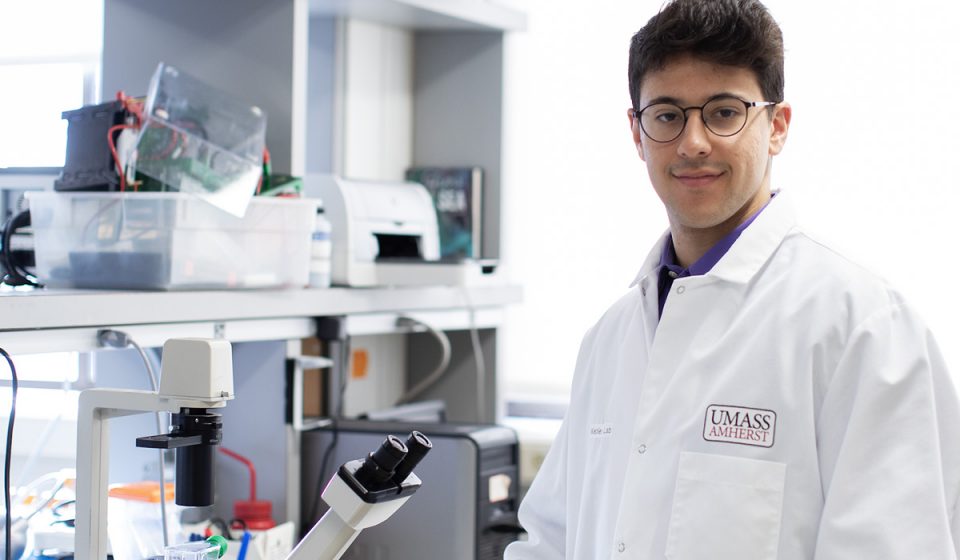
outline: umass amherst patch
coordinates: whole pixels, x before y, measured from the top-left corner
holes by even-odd
[[[770,448],[774,445],[777,414],[776,411],[746,407],[723,405],[710,405],[706,412],[703,433],[703,438],[708,441],[738,444]]]

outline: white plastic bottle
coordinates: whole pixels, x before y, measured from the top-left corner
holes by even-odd
[[[331,284],[332,260],[332,248],[331,231],[332,227],[330,221],[326,218],[322,204],[318,204],[314,229],[312,234],[311,255],[309,270],[309,288],[328,288]]]

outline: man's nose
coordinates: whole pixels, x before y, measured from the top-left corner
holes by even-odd
[[[699,113],[700,109],[696,109],[698,113],[688,113],[684,129],[681,134],[678,145],[678,153],[681,157],[688,158],[700,158],[708,156],[710,154],[712,147],[710,142],[709,133]]]

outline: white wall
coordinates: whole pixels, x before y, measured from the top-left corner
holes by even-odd
[[[954,246],[960,194],[960,151],[955,137],[960,126],[960,35],[953,30],[960,15],[960,3],[928,0],[895,3],[768,0],[767,5],[784,30],[786,49],[786,97],[795,110],[787,150],[774,161],[773,187],[792,191],[804,222],[848,255],[893,282],[930,322],[956,377],[960,377],[960,329],[953,320],[960,307],[960,290],[952,289],[957,268]],[[541,0],[510,1],[529,15],[529,30],[509,36],[506,51],[506,135],[504,177],[504,257],[515,280],[525,285],[525,303],[509,311],[503,373],[506,395],[563,396],[567,392],[581,335],[613,300],[623,293],[657,236],[667,227],[664,213],[630,141],[626,112],[630,104],[626,78],[629,38],[661,7],[660,0],[609,0],[595,3]]]
[[[66,147],[66,122],[61,119],[61,111],[75,109],[98,100],[100,45],[102,33],[102,0],[39,0],[32,2],[0,2],[0,121],[0,167],[27,167],[62,166]]]

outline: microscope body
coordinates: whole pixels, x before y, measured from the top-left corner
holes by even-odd
[[[89,389],[81,392],[78,407],[76,524],[75,553],[76,560],[104,560],[107,556],[107,493],[109,477],[109,419],[148,412],[194,413],[222,407],[234,397],[231,344],[224,340],[202,339],[170,339],[164,345],[159,392],[115,389]],[[178,443],[212,449],[219,441],[219,437],[200,437],[188,441],[180,439]],[[210,481],[209,487],[201,489],[212,497],[212,460],[210,473],[200,470],[185,478],[196,482],[195,476]],[[178,452],[178,464],[183,453]],[[198,489],[205,484],[193,484]]]

